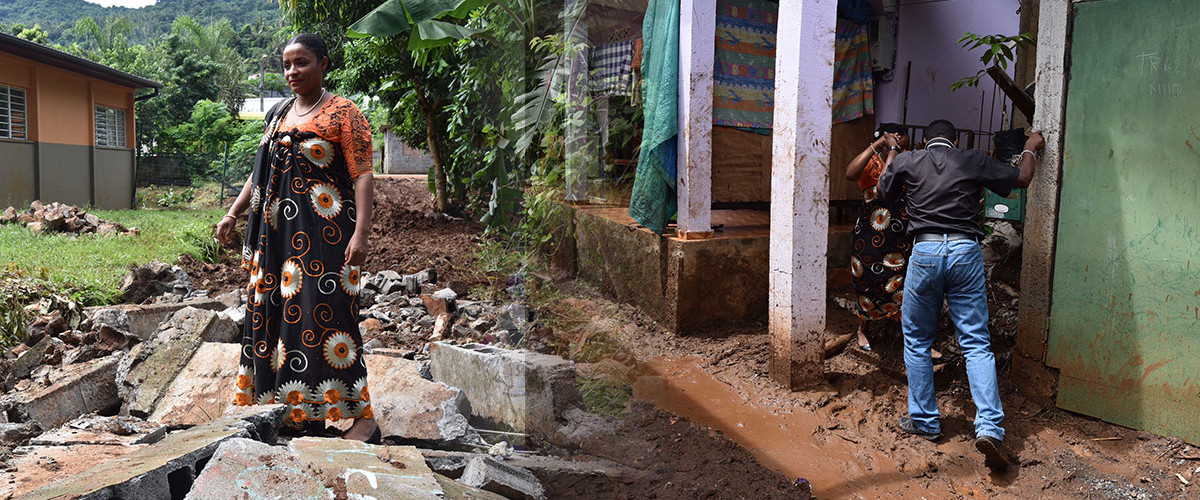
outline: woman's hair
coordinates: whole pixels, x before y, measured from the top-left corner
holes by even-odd
[[[324,40],[318,35],[306,33],[296,35],[284,46],[295,44],[299,44],[312,52],[316,56],[318,63],[323,59],[329,59],[329,50]],[[331,69],[332,64],[331,60],[326,70]]]
[[[882,137],[883,133],[898,133],[903,135],[905,134],[904,127],[897,123],[881,123],[873,136],[876,138]]]

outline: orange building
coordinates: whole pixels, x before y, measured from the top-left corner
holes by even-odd
[[[0,188],[0,206],[23,206],[35,199],[108,209],[132,208],[134,203],[136,143],[134,109],[135,101],[150,96],[134,97],[138,88],[160,89],[162,85],[100,64],[9,35],[0,33],[0,175],[5,181]]]

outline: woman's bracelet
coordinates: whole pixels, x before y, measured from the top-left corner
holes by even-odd
[[[237,216],[228,213],[224,215],[223,214],[223,218],[227,217],[236,220],[237,218]]]
[[[1021,154],[1024,155],[1022,154],[1029,153],[1035,160],[1037,157],[1036,152],[1026,149],[1024,150],[1023,150]]]

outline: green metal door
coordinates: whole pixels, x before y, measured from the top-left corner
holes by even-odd
[[[1109,0],[1076,4],[1074,8],[1060,206],[1047,363],[1060,369],[1058,406],[1130,427],[1178,437],[1200,445],[1200,289],[1200,0]]]

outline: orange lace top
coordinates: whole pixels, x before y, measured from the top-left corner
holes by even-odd
[[[316,133],[324,139],[334,143],[340,144],[351,179],[367,173],[371,173],[373,169],[372,135],[370,126],[366,118],[353,101],[338,95],[333,95],[311,120],[292,128],[297,131],[308,131]]]

